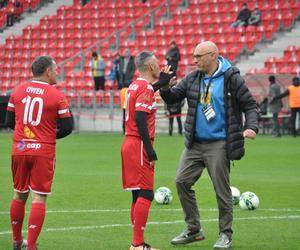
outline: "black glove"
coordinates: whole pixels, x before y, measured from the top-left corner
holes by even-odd
[[[152,85],[154,90],[155,91],[156,91],[162,87],[163,87],[169,84],[169,82],[172,78],[174,76],[174,72],[170,73],[161,72],[159,78],[159,80],[155,83]]]

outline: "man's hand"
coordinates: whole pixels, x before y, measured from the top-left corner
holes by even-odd
[[[171,66],[165,66],[161,71],[158,82],[154,83],[153,85],[154,91],[155,91],[161,88],[166,86],[169,87],[170,80],[174,78],[173,73],[171,70]]]
[[[255,139],[256,137],[256,132],[251,129],[246,129],[243,133],[244,138]]]
[[[168,65],[164,66],[161,70],[161,74],[162,72],[168,74],[173,74],[172,70],[170,65]]]

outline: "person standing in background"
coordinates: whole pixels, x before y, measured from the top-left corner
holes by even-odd
[[[113,62],[113,69],[115,77],[115,80],[117,84],[118,88],[118,89],[122,89],[122,85],[120,79],[120,68],[121,58],[119,53],[117,53]]]
[[[176,76],[176,73],[178,68],[178,64],[180,60],[180,54],[179,50],[175,41],[172,41],[170,46],[171,46],[166,55],[165,58],[167,61],[167,63],[170,67],[171,65],[171,69],[173,72],[174,76]]]
[[[289,108],[290,106],[291,112],[291,133],[293,137],[297,137],[296,122],[297,124],[297,113],[300,117],[300,81],[299,77],[294,77],[292,80],[292,85],[288,87],[289,88],[277,97],[278,98],[282,98],[288,96]]]
[[[276,137],[281,137],[279,120],[278,117],[279,112],[280,112],[283,105],[281,99],[276,99],[276,97],[280,95],[280,86],[276,81],[276,79],[274,75],[270,75],[272,76],[269,76],[269,80],[270,84],[269,88],[268,101],[269,112],[272,113],[273,119],[273,136]]]
[[[169,118],[169,135],[172,136],[173,132],[173,126],[174,118],[176,118],[178,126],[178,132],[181,136],[182,134],[182,128],[181,115],[181,111],[184,104],[184,101],[180,102],[172,104],[166,104]]]
[[[128,87],[133,80],[133,78],[135,71],[135,65],[134,58],[131,54],[129,49],[126,49],[124,54],[125,55],[121,57],[120,66],[120,84],[122,84],[122,87]]]
[[[104,59],[100,56],[102,55],[98,55],[97,52],[93,52],[92,55],[92,59],[90,65],[95,86],[95,90],[97,91],[101,89],[102,90],[106,89],[105,88],[104,86],[105,84],[105,64]]]

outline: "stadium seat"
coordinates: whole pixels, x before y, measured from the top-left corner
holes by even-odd
[[[76,0],[72,6],[61,5],[54,16],[47,15],[41,18],[39,25],[33,26],[29,25],[23,31],[23,35],[7,38],[4,49],[0,53],[5,69],[20,66],[27,71],[30,67],[30,63],[40,52],[54,56],[58,63],[70,58],[85,49],[89,48],[118,29],[121,29],[133,20],[137,20],[135,29],[137,40],[128,39],[132,31],[131,27],[123,30],[120,34],[120,53],[129,48],[134,55],[141,50],[148,49],[154,51],[162,64],[165,63],[164,58],[171,40],[175,40],[182,52],[182,57],[179,74],[184,74],[186,68],[193,64],[192,57],[195,41],[212,40],[216,42],[221,52],[231,61],[236,61],[240,54],[254,51],[256,45],[263,39],[272,40],[274,32],[282,28],[289,28],[294,21],[295,13],[299,14],[299,3],[291,0],[270,0],[271,5],[261,1],[249,2],[249,6],[253,8],[256,2],[263,13],[263,24],[257,27],[249,26],[245,29],[234,29],[229,26],[235,19],[242,2],[234,0],[205,1],[190,1],[190,7],[185,9],[181,7],[182,0],[170,1],[172,18],[168,20],[163,15],[167,12],[165,7],[156,12],[155,25],[152,31],[148,26],[152,15],[145,15],[161,4],[161,0],[149,1],[143,5],[140,1],[102,1],[92,0],[83,7],[78,0]],[[76,81],[75,87],[68,86],[74,91],[84,91],[88,93],[93,89],[93,81],[83,72],[89,72],[90,51],[85,53],[84,71],[72,74],[75,65],[80,65],[80,57],[77,57],[63,66],[67,80],[72,79]],[[286,60],[278,60],[270,67],[266,61],[266,71],[277,67],[281,73],[289,69],[294,70],[295,60],[300,60],[300,50],[285,52],[284,56],[291,56],[296,59]],[[107,63],[107,70],[109,72],[114,55],[115,38],[112,37],[101,44],[101,53]],[[116,89],[116,83],[107,80],[106,90]],[[33,4],[39,4],[40,1],[35,0]],[[29,77],[27,73],[22,78]],[[18,80],[14,76],[13,81]],[[15,62],[16,57],[20,60]]]

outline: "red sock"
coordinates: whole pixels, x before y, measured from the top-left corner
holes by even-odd
[[[132,203],[131,206],[131,222],[133,226],[134,224],[134,212],[135,204],[137,203]]]
[[[23,201],[17,200],[12,200],[10,210],[10,216],[12,229],[13,235],[13,240],[16,241],[20,241],[23,239],[22,236],[22,226],[24,218],[25,212],[25,204]]]
[[[140,245],[140,244],[144,243],[144,230],[146,226],[147,221],[150,208],[151,204],[151,201],[141,197],[140,196],[137,200],[134,210],[134,232],[133,245],[136,246]]]
[[[35,247],[37,239],[41,231],[43,224],[45,216],[46,211],[45,204],[43,203],[32,203],[28,223],[28,247]]]

